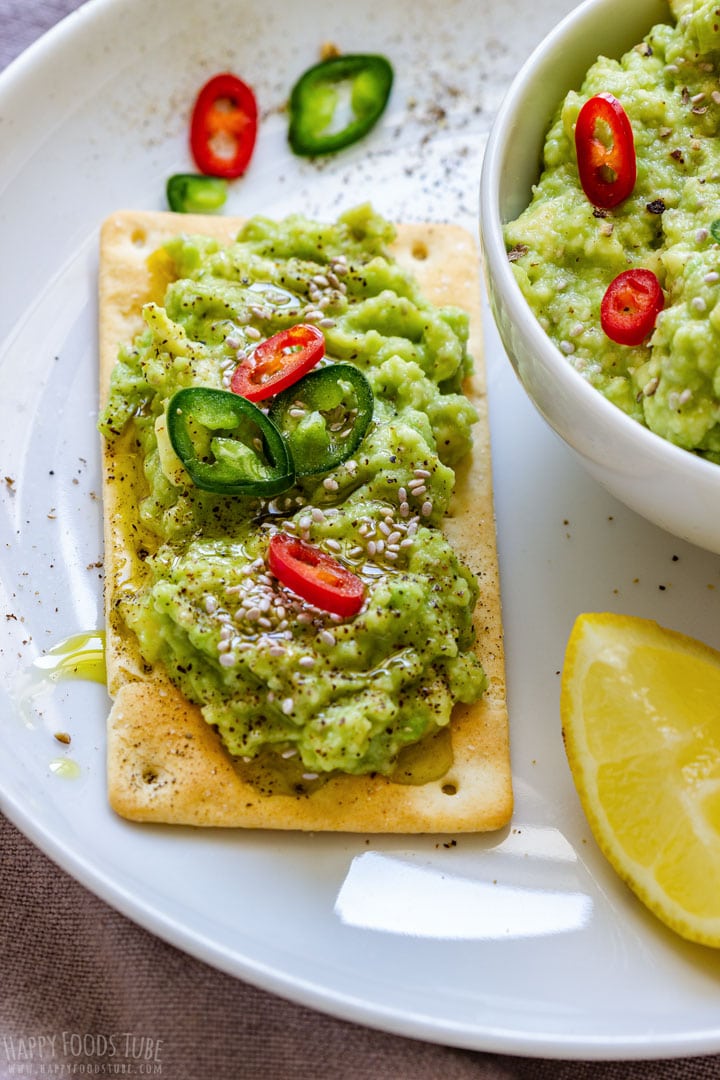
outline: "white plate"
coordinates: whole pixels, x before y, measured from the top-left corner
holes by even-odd
[[[161,208],[166,176],[189,167],[186,145],[187,106],[206,76],[231,67],[255,86],[264,117],[251,172],[233,187],[228,212],[281,214],[298,208],[325,218],[367,197],[392,218],[454,220],[475,229],[480,159],[488,126],[506,85],[534,44],[572,5],[569,0],[516,0],[510,20],[503,0],[392,0],[371,4],[234,0],[92,0],[12,65],[0,80],[0,247],[3,252],[0,375],[0,506],[2,789],[2,809],[40,848],[108,902],[159,935],[223,970],[323,1011],[390,1031],[469,1048],[568,1058],[653,1057],[720,1051],[720,954],[683,943],[650,917],[608,868],[589,836],[567,771],[558,726],[558,676],[571,623],[581,610],[608,609],[648,615],[720,647],[719,560],[672,539],[615,503],[583,473],[526,402],[488,320],[486,330],[516,797],[514,824],[499,836],[392,838],[230,832],[134,826],[113,816],[105,806],[103,724],[108,702],[101,686],[66,682],[40,697],[28,696],[27,676],[34,658],[70,634],[98,627],[101,616],[99,445],[95,432],[96,243],[100,219],[119,207]],[[347,51],[383,51],[394,61],[397,79],[389,112],[369,140],[321,164],[298,161],[287,151],[281,106],[296,75],[313,61],[325,40]],[[57,776],[53,760],[66,756],[80,767],[75,780]],[[68,749],[52,738],[59,728],[72,734]]]

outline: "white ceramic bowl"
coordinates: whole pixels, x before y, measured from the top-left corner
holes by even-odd
[[[569,89],[580,86],[584,73],[599,54],[618,57],[638,42],[655,22],[667,22],[671,16],[666,0],[586,0],[549,34],[518,73],[499,110],[487,146],[481,179],[480,225],[485,271],[491,305],[503,344],[521,382],[542,416],[578,455],[591,474],[626,505],[669,532],[720,554],[720,468],[663,440],[624,414],[583,379],[544,333],[525,300],[511,272],[502,233],[503,224],[517,216],[529,202],[532,184],[538,179],[542,147],[553,111]]]

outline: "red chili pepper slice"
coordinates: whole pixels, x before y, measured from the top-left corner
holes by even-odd
[[[578,173],[584,192],[591,203],[600,208],[609,209],[616,206],[631,194],[636,180],[636,159],[632,129],[627,114],[619,101],[610,93],[602,93],[589,99],[580,110],[575,129],[575,139]]]
[[[191,122],[190,139],[192,153],[198,168],[204,174],[231,179],[237,178],[245,172],[253,152],[257,133],[257,103],[252,90],[232,73],[221,73],[210,79],[201,90],[194,105]]]
[[[308,602],[325,611],[345,617],[354,615],[361,609],[365,595],[365,585],[359,577],[344,567],[334,558],[316,547],[286,533],[277,533],[270,539],[268,560],[270,569],[279,581]]]
[[[657,316],[664,306],[664,295],[656,275],[650,270],[639,268],[622,272],[608,286],[601,303],[601,326],[608,337],[616,343],[631,346],[640,344],[654,328]]]
[[[252,401],[260,401],[279,393],[295,382],[314,366],[324,356],[325,340],[322,331],[310,324],[298,324],[279,332],[259,344],[250,356],[240,364],[233,374],[230,385],[232,391]]]

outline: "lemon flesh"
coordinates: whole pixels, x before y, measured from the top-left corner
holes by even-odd
[[[580,800],[597,843],[614,868],[647,907],[684,938],[720,948],[720,653],[697,641],[645,619],[604,613],[579,615],[567,645],[561,683],[561,718],[567,758]]]

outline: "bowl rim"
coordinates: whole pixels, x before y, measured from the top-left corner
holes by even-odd
[[[545,368],[570,391],[578,403],[593,408],[602,422],[616,427],[622,436],[669,467],[688,469],[707,482],[720,483],[720,466],[671,442],[635,420],[596,389],[572,366],[542,328],[512,273],[503,236],[500,194],[506,180],[503,168],[508,145],[514,130],[514,119],[535,82],[540,68],[545,68],[553,54],[566,50],[565,39],[576,34],[587,20],[608,6],[626,9],[627,0],[586,0],[556,24],[524,62],[503,98],[492,125],[483,158],[479,190],[481,243],[485,272],[493,277],[509,315]],[[637,6],[669,11],[667,0],[634,0]],[[600,53],[596,46],[588,44],[588,66]],[[558,103],[562,100],[565,91],[559,92]],[[646,24],[649,31],[656,19]]]

